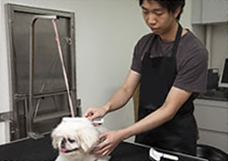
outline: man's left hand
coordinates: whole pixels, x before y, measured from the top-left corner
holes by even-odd
[[[92,154],[100,156],[106,156],[110,154],[119,144],[123,139],[123,135],[121,131],[122,130],[119,130],[115,131],[107,131],[103,133],[99,136],[99,140],[105,140],[103,141],[95,147],[93,151],[92,150]]]

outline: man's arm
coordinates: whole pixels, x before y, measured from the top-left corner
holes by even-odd
[[[127,138],[134,135],[147,131],[156,127],[172,119],[180,108],[187,100],[191,95],[193,93],[174,87],[172,87],[163,105],[157,110],[138,122],[129,127],[125,129],[122,129],[122,133],[124,136],[124,138]]]
[[[110,112],[116,110],[124,106],[129,100],[132,96],[136,88],[139,83],[141,76],[142,75],[132,70],[130,70],[126,79],[126,80],[120,89],[116,92],[115,92],[111,98],[105,105],[109,113]]]

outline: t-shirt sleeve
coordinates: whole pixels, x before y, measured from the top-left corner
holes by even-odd
[[[189,55],[192,55],[184,61],[183,62],[180,67],[180,69],[177,74],[174,84],[175,87],[189,91],[195,93],[202,93],[206,91],[207,79],[207,70],[208,54],[206,50],[202,49],[196,49],[192,51],[191,52]]]
[[[148,34],[142,37],[137,43],[134,49],[134,51],[132,61],[131,70],[132,70],[141,74],[142,68],[142,63],[143,57],[148,50],[150,44],[149,42],[153,39],[154,35],[155,34],[151,33],[149,34]]]
[[[141,55],[139,51],[139,43],[137,43],[136,47],[135,45],[132,61],[131,70],[132,70],[141,74],[142,63],[141,59]]]

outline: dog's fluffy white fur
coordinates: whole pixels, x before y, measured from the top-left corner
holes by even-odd
[[[73,118],[65,117],[67,118],[63,118],[61,123],[54,129],[51,136],[52,136],[52,143],[54,148],[59,150],[59,155],[56,160],[57,161],[108,161],[110,157],[108,156],[104,157],[100,157],[90,154],[91,150],[97,145],[99,133],[97,129],[93,126],[92,122],[85,118]]]

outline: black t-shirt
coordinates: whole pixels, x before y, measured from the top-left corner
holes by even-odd
[[[181,38],[176,55],[177,69],[177,74],[173,86],[188,91],[196,93],[202,93],[206,91],[207,77],[207,69],[208,53],[203,44],[199,41],[197,37],[194,36],[192,32],[188,30],[188,32],[183,36]],[[152,39],[154,35],[153,33],[146,35],[140,39],[135,47],[132,64],[131,68],[132,70],[141,74],[142,66],[142,61],[145,54],[149,49]],[[155,40],[153,45],[152,50],[153,57],[160,56],[170,57],[172,53],[173,42],[164,42],[157,36]]]

